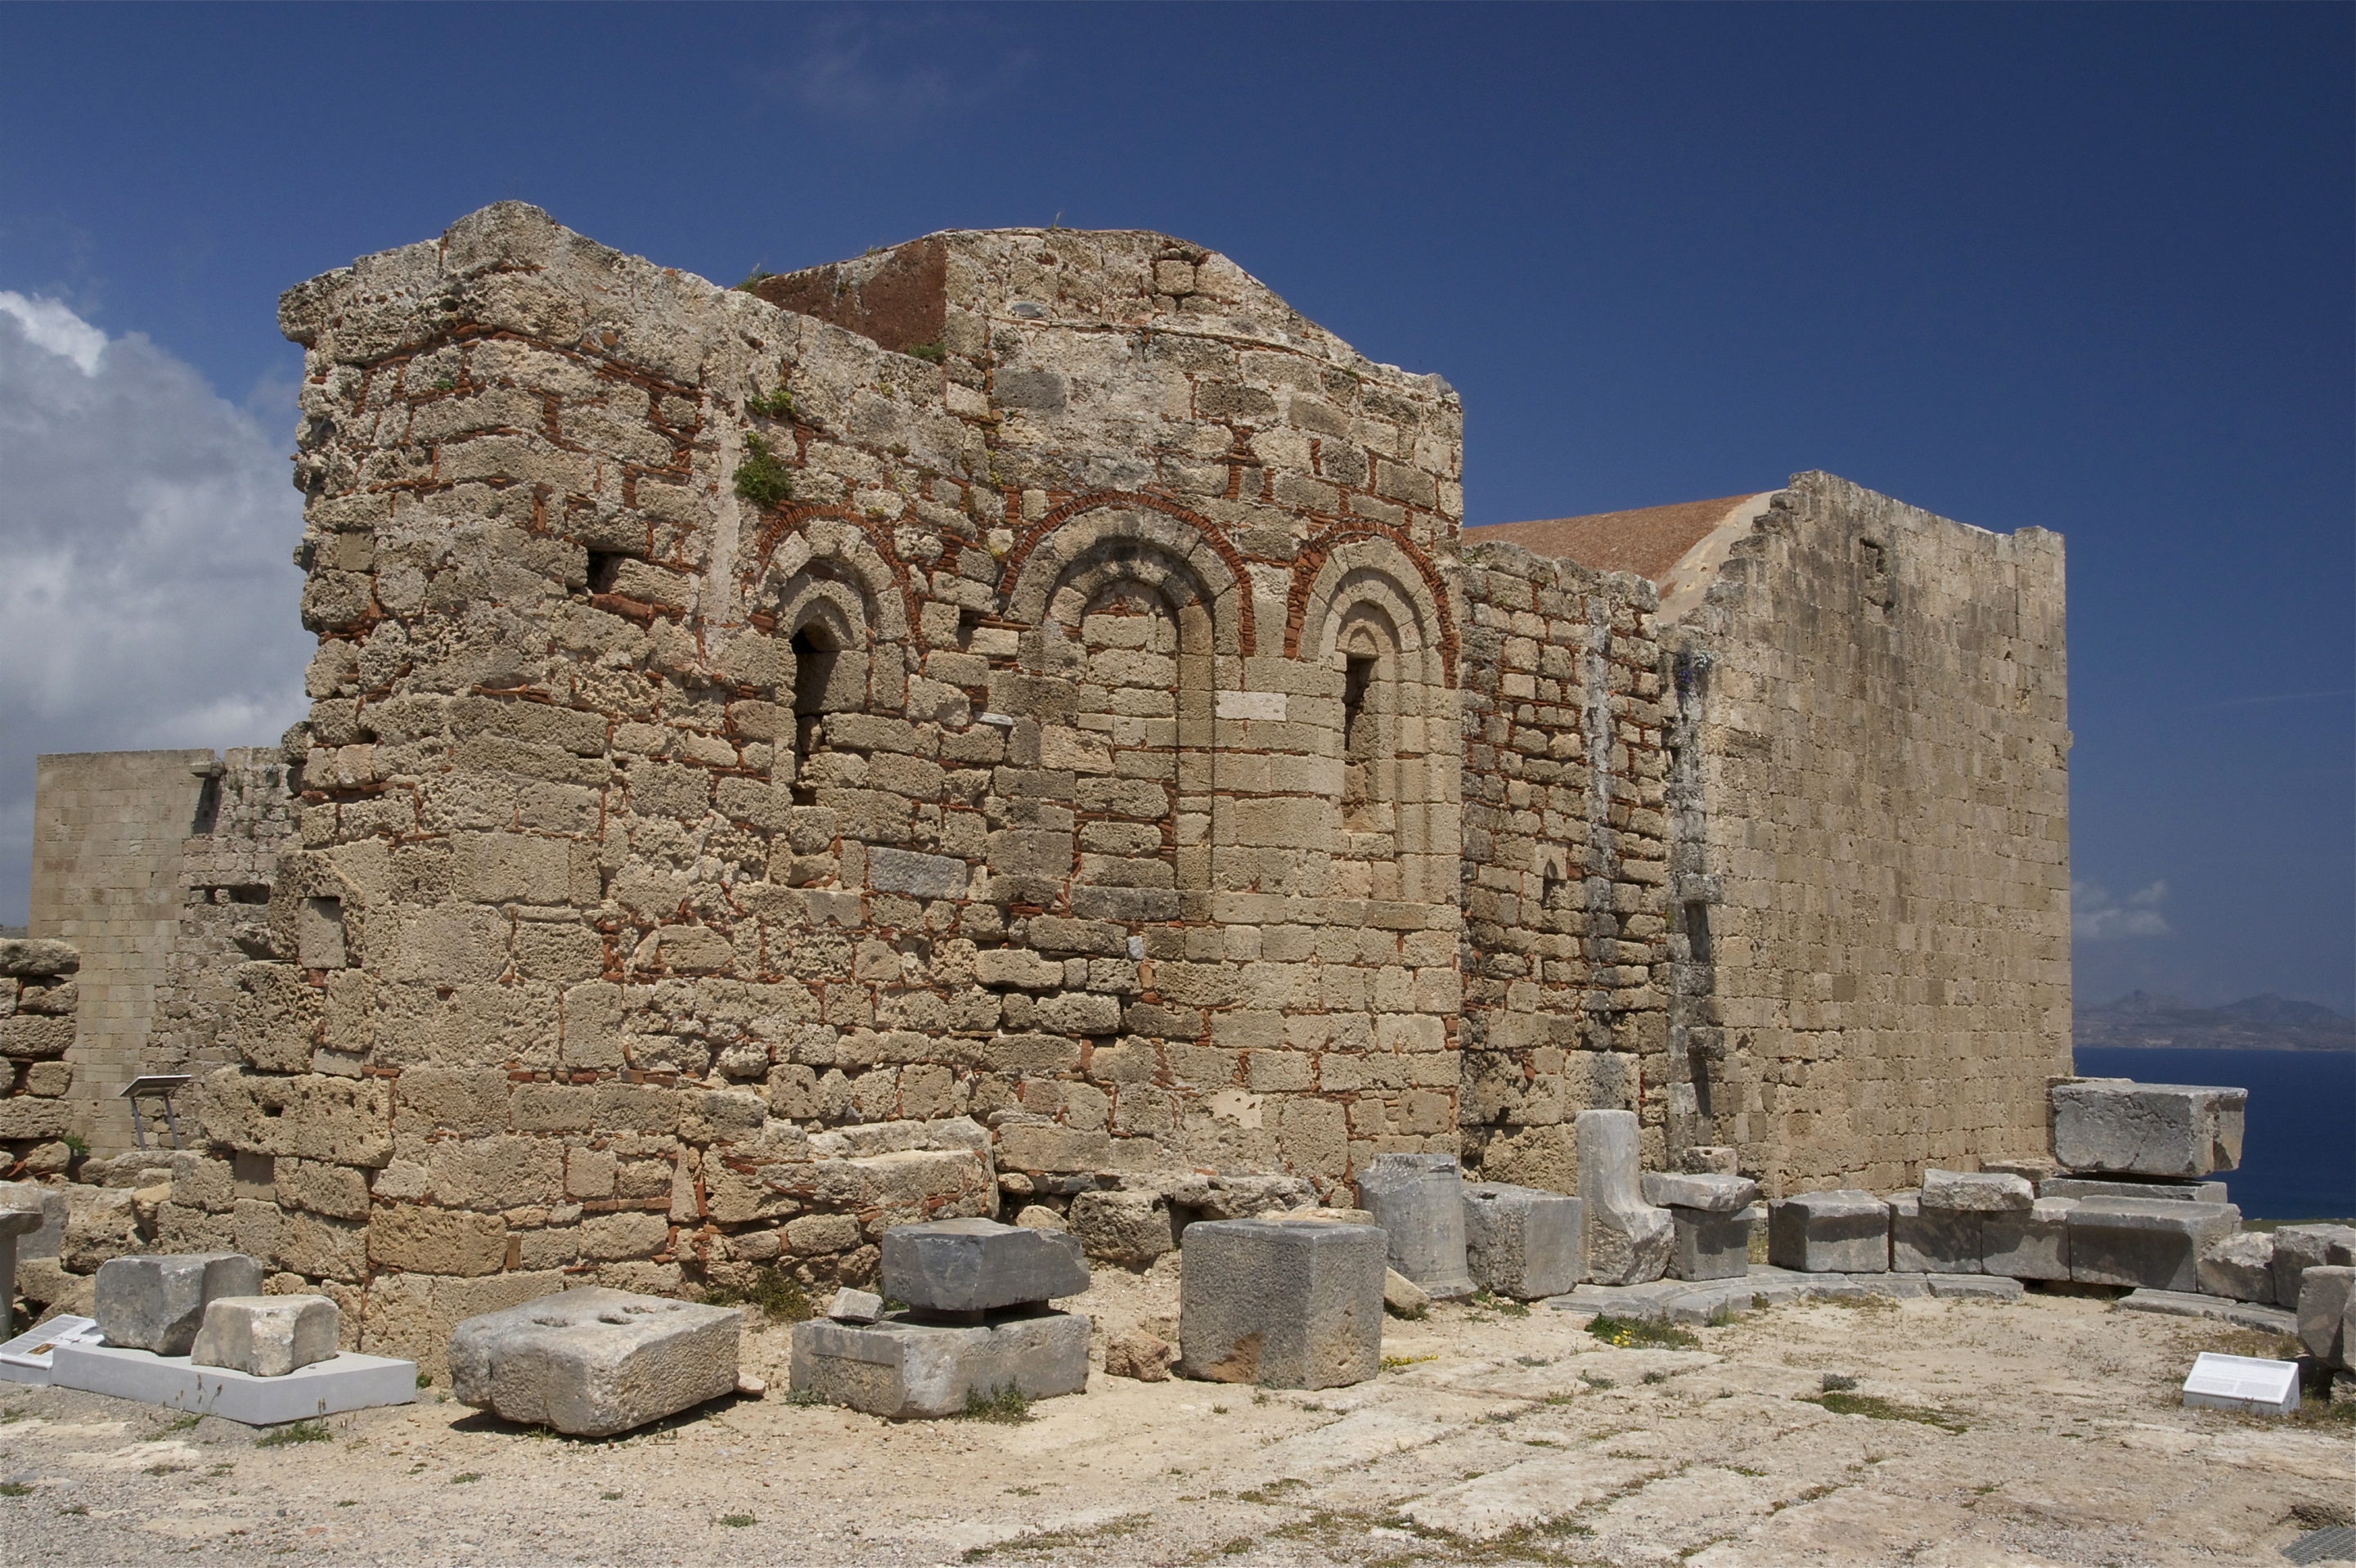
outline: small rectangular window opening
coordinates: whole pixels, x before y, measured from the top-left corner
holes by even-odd
[[[1344,702],[1344,754],[1354,761],[1365,760],[1372,749],[1373,737],[1367,701],[1378,661],[1372,656],[1349,656],[1345,660]]]

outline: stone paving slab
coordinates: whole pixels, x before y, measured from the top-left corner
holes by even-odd
[[[2262,1331],[2295,1336],[2297,1329],[2296,1314],[2286,1309],[2197,1293],[2142,1288],[2132,1291],[2115,1304],[2116,1309],[2176,1317],[2206,1318]]]
[[[1754,1264],[1744,1277],[1703,1283],[1666,1279],[1635,1286],[1583,1285],[1546,1304],[1556,1309],[1685,1325],[1704,1324],[1719,1312],[1740,1312],[1799,1302],[1878,1296],[1899,1299],[1931,1297],[2010,1300],[2025,1294],[2021,1282],[2001,1276],[1976,1275],[1879,1274],[1857,1275],[1798,1272]]]

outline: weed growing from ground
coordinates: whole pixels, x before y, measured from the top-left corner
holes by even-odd
[[[985,1394],[979,1391],[969,1390],[965,1409],[958,1418],[1007,1424],[1023,1424],[1030,1419],[1030,1402],[1016,1386],[1007,1385]]]
[[[255,1447],[277,1447],[306,1443],[332,1441],[332,1435],[323,1421],[313,1419],[274,1427],[255,1441]]]
[[[752,1270],[750,1286],[742,1290],[718,1285],[705,1291],[700,1299],[703,1305],[726,1307],[746,1305],[755,1307],[770,1321],[783,1323],[803,1322],[813,1316],[813,1309],[800,1283],[788,1274],[772,1265]]]
[[[31,1495],[34,1488],[27,1483],[12,1482],[0,1482],[0,1497],[12,1498],[19,1498]]]
[[[723,1526],[732,1528],[744,1528],[752,1526],[756,1522],[755,1516],[744,1513],[732,1513],[720,1517],[717,1522]]]
[[[1698,1349],[1699,1339],[1690,1331],[1664,1323],[1600,1315],[1588,1323],[1587,1333],[1616,1348]]]
[[[453,1477],[451,1483],[455,1485],[477,1483],[483,1478],[479,1472],[462,1472]]]
[[[195,1413],[183,1413],[155,1430],[141,1435],[140,1441],[158,1441],[178,1433],[192,1429],[199,1424],[201,1417]]]
[[[1837,1391],[1802,1399],[1803,1403],[1815,1403],[1836,1414],[1858,1415],[1879,1420],[1902,1420],[1929,1425],[1958,1435],[1966,1430],[1964,1424],[1946,1413],[1897,1403],[1878,1397]]]
[[[1820,1392],[1838,1392],[1854,1391],[1858,1385],[1858,1380],[1852,1376],[1826,1372],[1821,1379]]]

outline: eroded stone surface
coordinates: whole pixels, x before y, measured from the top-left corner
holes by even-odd
[[[1667,1211],[1646,1203],[1641,1186],[1638,1118],[1632,1111],[1597,1109],[1581,1111],[1576,1119],[1580,1190],[1585,1235],[1586,1277],[1601,1284],[1630,1285],[1659,1278],[1667,1268],[1674,1242],[1674,1227]]]
[[[2036,1188],[2026,1179],[2017,1174],[1991,1172],[1967,1173],[1933,1168],[1924,1170],[1919,1199],[1922,1210],[1985,1213],[2026,1211],[2038,1195]]]
[[[1452,1299],[1471,1295],[1477,1286],[1467,1267],[1466,1203],[1462,1172],[1453,1155],[1387,1154],[1378,1156],[1356,1179],[1356,1194],[1360,1207],[1374,1216],[1387,1238],[1389,1266],[1417,1284],[1435,1299]]]
[[[1890,1268],[1889,1237],[1890,1210],[1884,1199],[1859,1189],[1834,1189],[1801,1194],[1774,1201],[1769,1206],[1770,1259],[1777,1266],[1807,1273],[1882,1273]]]
[[[2053,1086],[2053,1152],[2062,1165],[2075,1171],[2115,1172],[2187,1179],[2233,1168],[2240,1163],[2247,1092],[2242,1088],[2143,1083],[2107,1080],[2080,1080]]]
[[[453,1330],[448,1353],[454,1393],[461,1402],[519,1423],[548,1426],[570,1435],[602,1436],[626,1431],[735,1391],[742,1312],[605,1288],[586,1288],[541,1297],[514,1307],[466,1319]]]
[[[1188,1378],[1308,1390],[1347,1385],[1376,1376],[1380,1365],[1387,1239],[1380,1227],[1317,1221],[1246,1221],[1197,1222],[1183,1233],[1180,1321],[1181,1370]]]
[[[1574,1289],[1585,1275],[1583,1206],[1580,1200],[1558,1193],[1501,1183],[1466,1183],[1462,1189],[1467,1268],[1473,1282],[1495,1294],[1526,1301]]]
[[[2109,1200],[2081,1202],[2069,1215],[2071,1277],[2081,1283],[2147,1287],[2177,1292],[2197,1292],[2200,1288],[2198,1264],[2202,1253],[2237,1230],[2241,1215],[2235,1207],[2176,1201],[2138,1202]]]
[[[311,1294],[219,1297],[209,1302],[189,1355],[193,1364],[232,1369],[257,1377],[284,1377],[298,1368],[333,1358],[337,1352],[339,1311],[333,1300]]]
[[[922,1311],[958,1313],[998,1310],[1079,1294],[1087,1288],[1088,1272],[1079,1241],[1070,1233],[1010,1226],[981,1218],[894,1228],[882,1240],[881,1277],[884,1295]]]
[[[1029,1400],[1082,1392],[1087,1383],[1089,1322],[1084,1316],[1045,1311],[1006,1315],[972,1326],[921,1323],[893,1316],[864,1326],[817,1320],[793,1326],[790,1380],[793,1390],[886,1419],[924,1419],[963,1414],[971,1402],[981,1402],[1010,1390]]]
[[[262,1279],[260,1264],[252,1258],[234,1252],[167,1255],[122,1256],[106,1261],[97,1271],[93,1315],[108,1345],[173,1356],[187,1355],[194,1344],[209,1302],[220,1297],[260,1296]]]

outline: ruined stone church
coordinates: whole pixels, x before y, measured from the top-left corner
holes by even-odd
[[[298,452],[310,715],[272,750],[47,757],[40,765],[31,932],[3,987],[1,1136],[16,1171],[123,1189],[138,1251],[234,1246],[337,1296],[359,1343],[434,1360],[451,1321],[584,1279],[679,1293],[780,1264],[811,1283],[865,1277],[881,1228],[915,1218],[1087,1208],[1129,1254],[1150,1257],[1187,1218],[1332,1197],[1376,1152],[1449,1150],[1483,1178],[1571,1189],[1577,1111],[1634,1108],[1653,1168],[1721,1148],[1774,1195],[2046,1152],[2048,1079],[2070,1072],[2064,601],[2059,537],[1982,532],[1815,472],[1761,494],[1590,518],[1463,528],[1461,402],[1447,382],[1363,358],[1222,256],[1156,233],[944,232],[836,265],[724,287],[595,245],[527,206],[505,204],[289,291],[280,325],[306,352]],[[153,1105],[143,1153],[120,1090],[140,1074],[178,1074],[176,1153]]]

